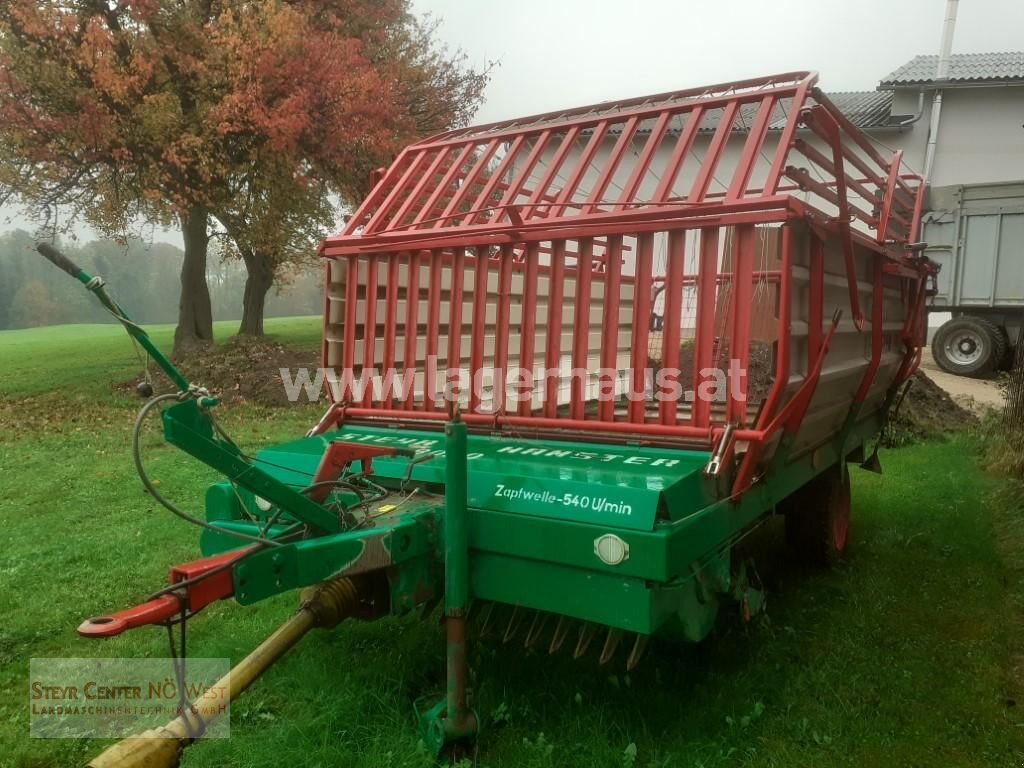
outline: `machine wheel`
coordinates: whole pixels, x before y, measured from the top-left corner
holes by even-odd
[[[851,505],[849,473],[841,463],[816,477],[785,500],[780,506],[785,516],[786,540],[793,554],[803,563],[814,566],[825,567],[834,565],[845,551],[848,539]]]
[[[974,316],[965,316],[949,320],[938,329],[932,344],[933,357],[940,368],[952,374],[976,377],[988,375],[1000,365],[1006,356],[1008,344],[1003,330],[986,318]]]

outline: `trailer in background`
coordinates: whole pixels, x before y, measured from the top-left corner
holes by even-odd
[[[932,312],[951,312],[952,317],[939,328],[933,337],[932,349],[937,365],[951,373],[968,376],[983,376],[1002,368],[1012,358],[1011,351],[1019,341],[1024,318],[1024,181],[1019,182],[966,185],[931,189],[931,209],[924,217],[924,239],[928,244],[926,255],[941,266],[937,279],[937,291],[928,310]]]

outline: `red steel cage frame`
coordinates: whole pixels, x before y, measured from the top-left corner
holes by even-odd
[[[585,363],[593,353],[585,317],[592,287],[600,285],[604,311],[599,360],[615,363],[611,344],[624,290],[632,297],[632,315],[645,318],[650,309],[652,283],[663,279],[666,291],[662,360],[667,369],[678,362],[682,287],[696,286],[694,390],[702,383],[701,370],[712,363],[716,286],[731,285],[729,349],[745,365],[749,347],[752,285],[770,279],[778,292],[774,380],[757,414],[749,416],[744,396],[730,391],[723,414],[713,414],[711,404],[697,401],[682,418],[674,405],[662,402],[654,413],[642,403],[630,403],[622,413],[602,403],[595,414],[586,413],[582,388],[573,383],[567,410],[559,407],[551,381],[542,381],[543,403],[486,413],[476,398],[462,414],[470,426],[545,434],[570,431],[599,440],[633,438],[711,443],[731,421],[735,439],[750,442],[752,455],[775,435],[799,428],[839,321],[823,319],[821,262],[827,241],[839,242],[845,266],[850,318],[858,332],[865,328],[858,274],[869,260],[874,293],[870,359],[854,400],[863,400],[875,379],[884,346],[881,297],[884,279],[897,280],[905,309],[899,336],[905,349],[893,385],[907,379],[918,363],[929,265],[914,250],[925,185],[918,175],[902,172],[900,152],[887,159],[815,86],[815,73],[798,72],[585,107],[451,131],[410,146],[383,172],[342,233],[324,240],[319,253],[344,270],[345,313],[340,326],[343,369],[373,368],[377,340],[383,341],[382,366],[415,363],[420,339],[436,355],[445,313],[449,368],[468,362],[471,375],[482,365],[488,277],[498,275],[493,340],[495,368],[505,369],[516,355],[525,369],[541,357],[549,366],[563,356]],[[790,302],[793,234],[783,225],[778,270],[755,269],[756,227],[806,222],[812,278],[809,282],[806,366],[799,387],[790,383]],[[405,422],[440,422],[446,418],[445,403],[431,396],[353,400],[346,389],[320,427],[341,421],[388,419]],[[551,330],[541,351],[533,348],[537,321],[561,324],[562,289],[572,281],[576,317],[569,347]],[[650,332],[644,321],[631,323],[630,360],[634,374],[645,367]],[[509,298],[514,274],[522,288],[519,350],[509,350]],[[666,274],[654,276],[649,266],[655,237],[667,238]],[[719,270],[722,228],[732,228],[732,270]],[[700,269],[687,274],[683,256],[688,234],[698,243]],[[722,164],[729,142],[743,128],[747,135],[730,170]],[[463,317],[462,292],[471,271],[476,292],[470,318]],[[623,274],[623,254],[633,242],[634,274]],[[536,294],[539,279],[547,279],[546,316]],[[698,134],[709,138],[702,159],[692,151]],[[470,355],[462,355],[462,332],[469,325]],[[405,295],[405,318],[398,317],[399,299]],[[789,164],[795,156],[806,160],[803,168]],[[402,264],[409,284],[398,285]],[[778,136],[774,149],[767,148],[768,135]],[[330,366],[325,328],[324,364]],[[427,285],[418,284],[426,267]]]

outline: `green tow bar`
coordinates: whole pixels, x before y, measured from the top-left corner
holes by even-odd
[[[106,292],[102,278],[91,276],[49,243],[37,244],[37,251],[53,264],[83,284],[124,327],[129,334],[161,368],[182,394],[182,401],[164,410],[161,416],[167,441],[220,472],[239,485],[277,505],[316,530],[328,533],[339,532],[340,524],[336,516],[319,504],[268,474],[247,460],[237,447],[214,439],[213,424],[206,411],[218,405],[219,401],[204,390],[193,386],[152,341],[144,329],[131,320],[124,311]]]
[[[478,716],[468,705],[466,639],[467,613],[470,599],[469,578],[467,467],[467,429],[456,408],[445,428],[446,485],[445,491],[444,540],[445,570],[445,618],[447,653],[447,685],[446,696],[429,709],[417,713],[424,742],[436,753],[440,753],[447,745],[474,737],[478,731]]]
[[[146,332],[129,318],[120,306],[105,292],[103,279],[96,277],[92,277],[50,244],[40,243],[37,247],[38,252],[56,266],[83,284],[124,327],[131,337],[136,340],[182,392],[190,391],[190,383],[182,374],[153,343]],[[200,404],[204,406],[215,405],[217,401],[213,398],[205,398],[206,402]]]

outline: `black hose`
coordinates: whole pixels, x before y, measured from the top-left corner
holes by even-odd
[[[231,537],[264,545],[277,546],[283,545],[271,539],[251,535],[225,529],[199,519],[185,512],[164,497],[156,488],[145,472],[141,456],[140,437],[145,420],[151,410],[160,403],[169,400],[179,400],[179,394],[164,394],[153,398],[143,405],[136,418],[133,431],[132,442],[132,452],[137,473],[146,491],[160,504],[179,518],[194,525]]]

